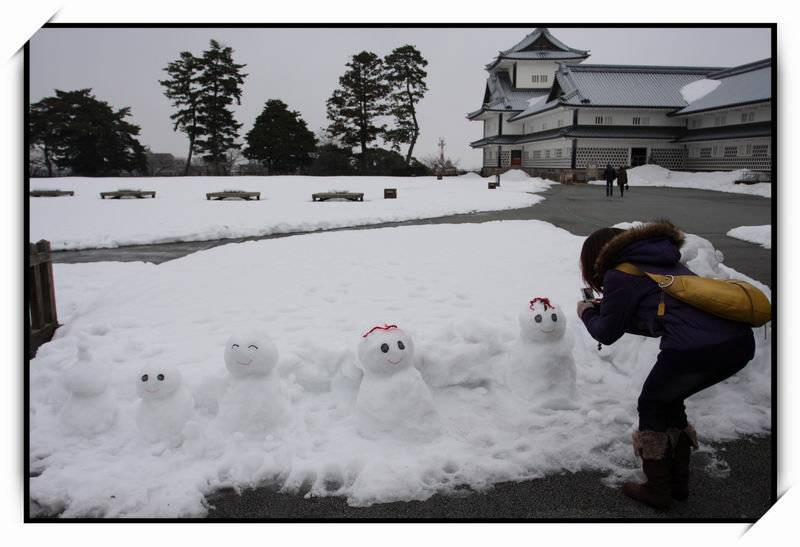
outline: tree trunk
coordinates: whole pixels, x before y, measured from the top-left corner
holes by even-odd
[[[419,127],[414,106],[413,96],[411,95],[410,83],[408,79],[406,79],[406,90],[412,118],[414,125],[414,129],[407,154],[406,159],[406,164],[410,166],[410,161],[412,157],[412,153],[419,134]]]
[[[52,168],[50,159],[49,154],[49,149],[47,145],[45,144],[43,149],[44,157],[47,169],[48,177],[52,177]]]
[[[190,145],[186,165],[185,164],[184,176],[188,176],[189,174],[190,167],[192,158],[193,150],[194,137],[190,136]]]

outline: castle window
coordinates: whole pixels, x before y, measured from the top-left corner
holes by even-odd
[[[715,125],[715,126],[719,126],[727,124],[726,123],[726,118],[728,118],[724,115],[719,115],[721,116],[716,116],[714,121]]]
[[[531,78],[532,83],[539,83],[540,79],[540,76],[538,75],[532,75]]]
[[[546,150],[545,151],[545,158],[550,158],[551,152],[551,151],[552,150],[548,149]]]
[[[603,124],[603,116],[596,116],[595,119],[595,124],[599,124],[597,125]]]
[[[533,153],[533,159],[540,159],[541,157],[541,151],[539,150],[534,150]]]
[[[736,157],[738,153],[738,147],[736,146],[725,146],[724,149],[724,157]]]
[[[641,125],[641,117],[635,116],[634,116],[632,120],[632,125]]]
[[[755,112],[753,111],[749,111],[751,112],[743,112],[741,116],[741,121],[742,123],[755,121],[754,120],[754,116]]]
[[[604,123],[607,124],[612,124],[613,119],[612,116],[605,116],[604,119]]]
[[[547,83],[548,79],[548,76],[546,75],[542,75],[541,78],[541,82],[543,83]]]
[[[563,119],[559,119],[557,122],[557,127],[562,127],[563,125]]]
[[[703,158],[711,158],[712,156],[712,148],[708,147],[709,148],[701,148],[700,151],[700,157]]]
[[[557,158],[561,158],[562,156],[563,150],[560,148],[555,150],[555,155]]]

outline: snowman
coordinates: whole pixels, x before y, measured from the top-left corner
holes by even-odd
[[[288,400],[285,389],[275,373],[279,355],[276,345],[265,332],[253,331],[248,333],[232,335],[227,341],[224,352],[224,360],[229,373],[229,382],[228,387],[219,404],[219,409],[214,425],[224,433],[229,434],[240,433],[250,437],[265,438],[278,428],[286,424],[290,418]]]
[[[182,385],[182,377],[180,372],[174,365],[165,364],[148,364],[142,367],[136,379],[137,393],[141,399],[136,410],[136,421],[142,435],[148,442],[155,443],[165,442],[170,447],[178,447],[184,441],[184,427],[194,414],[194,399],[186,387]]]
[[[430,441],[441,434],[441,422],[430,391],[418,370],[413,365],[414,346],[411,337],[395,325],[376,326],[363,336],[358,348],[358,354],[363,374],[356,402],[356,414],[358,430],[365,438],[391,438],[415,442]]]
[[[573,348],[572,340],[566,331],[566,319],[560,307],[546,298],[537,297],[530,301],[519,314],[520,338],[513,347],[506,382],[514,393],[540,407],[554,409],[574,409],[577,395],[576,380],[576,370],[572,352]]]
[[[64,370],[61,379],[62,385],[70,394],[69,398],[61,411],[60,417],[62,425],[70,431],[89,437],[105,432],[114,424],[117,414],[117,406],[107,388],[109,383],[110,371],[107,364],[93,362],[87,346],[83,343],[79,345],[77,361]]]

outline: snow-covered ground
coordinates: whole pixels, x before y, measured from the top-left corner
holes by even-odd
[[[136,263],[55,264],[61,328],[30,364],[30,452],[32,500],[49,511],[62,511],[64,516],[145,517],[203,515],[205,494],[224,486],[274,485],[288,492],[314,496],[345,496],[351,505],[419,499],[467,485],[480,491],[500,481],[522,480],[565,471],[600,470],[613,482],[630,477],[636,466],[629,439],[637,423],[636,398],[657,353],[657,340],[628,335],[600,351],[573,314],[581,283],[576,266],[583,238],[539,221],[510,221],[481,224],[418,226],[320,234],[226,245],[159,265]],[[361,438],[353,414],[360,381],[357,348],[363,333],[383,323],[397,324],[415,340],[417,366],[431,389],[442,424],[442,435],[424,442]],[[290,424],[266,438],[226,436],[209,427],[223,400],[227,374],[222,355],[229,335],[256,328],[270,332],[280,352],[278,371],[292,400]],[[577,372],[577,399],[560,409],[539,407],[512,394],[504,377],[519,334],[518,315],[533,297],[548,297],[563,307]],[[770,338],[759,328],[755,360],[735,377],[688,400],[687,410],[701,437],[701,450],[717,463],[707,442],[770,431]],[[182,445],[173,448],[145,443],[135,425],[136,386],[142,365],[175,365],[196,401],[194,423]],[[109,431],[88,439],[69,433],[62,426],[58,415],[67,398],[61,375],[75,360],[81,340],[94,360],[110,369],[110,392],[119,406],[117,421]],[[689,235],[683,258],[698,274],[742,277],[720,263],[721,255],[705,240]]]
[[[632,188],[638,187],[665,187],[688,188],[754,195],[770,198],[772,193],[772,185],[768,183],[746,184],[734,184],[734,181],[743,178],[744,170],[712,172],[692,172],[672,171],[656,165],[644,165],[627,170],[629,183]],[[590,181],[590,184],[605,185],[605,180]]]
[[[74,197],[44,198],[29,198],[31,242],[47,238],[55,250],[112,247],[127,245],[183,241],[198,241],[314,230],[436,217],[453,214],[518,208],[536,204],[544,198],[530,194],[545,190],[552,183],[525,175],[519,171],[502,176],[501,189],[488,191],[486,179],[473,174],[436,181],[435,177],[284,177],[90,178],[31,179],[31,189],[67,189],[76,191]],[[206,201],[206,193],[231,189],[261,192],[261,201]],[[312,193],[333,190],[364,193],[364,202],[312,202]],[[156,190],[156,199],[100,199],[100,192],[122,189]],[[398,199],[383,199],[383,188],[398,188]]]
[[[771,249],[771,241],[772,229],[771,225],[765,225],[761,226],[743,226],[732,229],[726,234],[730,237],[742,240],[760,245],[765,248]]]

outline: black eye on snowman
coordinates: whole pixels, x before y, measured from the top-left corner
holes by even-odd
[[[398,341],[397,345],[400,350],[404,350],[405,348],[405,346],[403,342],[402,341]]]
[[[252,345],[252,344],[248,346],[248,350],[249,348],[253,348],[257,350],[259,348],[255,345]]]
[[[542,315],[540,314],[536,314],[538,315],[535,315],[534,319],[536,323],[541,323],[542,321]]]
[[[385,343],[383,343],[380,348],[383,353],[388,353],[389,349],[389,345]]]
[[[233,343],[232,348],[238,348],[239,346],[238,344],[234,344]]]
[[[551,318],[553,322],[557,322],[558,321],[558,317],[557,314],[553,313],[551,316]]]
[[[157,378],[159,381],[163,381],[165,377],[164,376],[163,374],[159,374],[158,373]]]
[[[146,374],[142,376],[141,379],[142,382],[147,382],[148,380],[148,375]]]

